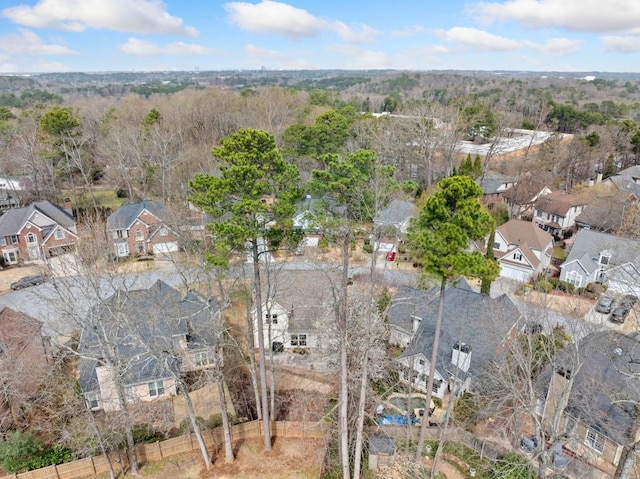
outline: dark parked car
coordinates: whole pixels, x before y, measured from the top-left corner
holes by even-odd
[[[615,299],[611,297],[607,296],[602,296],[599,302],[596,307],[596,311],[602,313],[607,314],[611,313],[612,310],[615,303]]]
[[[618,307],[614,309],[609,319],[613,322],[620,323],[624,323],[625,320],[630,311],[630,309],[626,307],[622,306],[618,306]]]
[[[43,284],[46,280],[45,276],[38,274],[24,277],[11,284],[10,286],[12,290],[16,290],[38,285]]]

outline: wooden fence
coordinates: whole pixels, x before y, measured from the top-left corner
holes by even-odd
[[[71,462],[7,476],[0,479],[10,478],[25,479],[81,479],[109,471],[107,457],[103,455],[79,460]],[[140,463],[154,462],[181,454],[195,451],[199,449],[195,435],[191,434],[149,444],[141,444],[136,447],[137,456]],[[272,436],[288,438],[324,438],[328,430],[327,426],[311,423],[282,421],[271,423]],[[231,431],[233,441],[262,437],[262,421],[252,421],[232,426]],[[223,443],[223,434],[222,427],[210,430],[203,431],[203,437],[208,450],[217,450]],[[128,456],[123,452],[116,452],[109,455],[115,472],[118,473],[128,468]]]

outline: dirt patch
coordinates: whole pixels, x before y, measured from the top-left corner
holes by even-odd
[[[278,438],[274,441],[272,451],[265,453],[262,438],[255,438],[236,444],[236,460],[231,464],[225,464],[223,450],[213,457],[214,463],[210,472],[204,469],[201,457],[196,453],[185,454],[166,460],[145,465],[141,470],[143,477],[153,479],[174,479],[178,477],[182,479],[252,479],[258,477],[266,479],[294,479],[315,478],[319,476],[324,457],[325,445],[323,440],[304,438],[297,439],[289,438]],[[126,474],[125,478],[131,478],[131,474]]]
[[[529,303],[556,311],[568,316],[577,317],[584,317],[591,309],[596,301],[589,299],[572,295],[553,292],[548,294],[536,291],[532,291],[525,296],[518,296],[522,302]]]

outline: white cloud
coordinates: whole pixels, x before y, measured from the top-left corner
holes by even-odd
[[[521,43],[507,38],[495,35],[479,29],[463,27],[454,27],[448,30],[436,30],[434,34],[443,39],[474,50],[487,51],[506,51],[515,50],[521,48]]]
[[[467,6],[467,12],[472,15],[479,15],[482,20],[487,22],[500,21],[516,21],[532,27],[559,27],[574,31],[640,33],[640,3],[636,0],[617,0],[613,2],[608,2],[601,0],[508,0],[493,2],[481,2]]]
[[[30,71],[39,72],[62,72],[69,71],[69,68],[63,64],[59,62],[45,61],[37,62]]]
[[[640,35],[635,36],[606,36],[600,37],[606,52],[632,53],[640,52]]]
[[[579,51],[584,43],[583,41],[564,38],[556,38],[547,40],[543,45],[535,42],[527,41],[524,42],[528,47],[541,52],[546,55],[555,56],[565,56],[573,54]]]
[[[0,51],[4,51],[12,55],[74,55],[80,53],[65,46],[56,44],[45,44],[39,36],[30,30],[24,29],[18,29],[18,32],[0,36]]]
[[[317,36],[326,31],[334,31],[345,40],[352,43],[371,42],[378,32],[369,26],[362,24],[351,26],[339,21],[331,21],[317,17],[303,9],[297,8],[285,3],[269,0],[263,0],[259,3],[255,4],[244,2],[231,2],[223,5],[229,14],[229,21],[243,30],[266,34],[279,34],[297,40]]]
[[[136,38],[129,38],[126,43],[119,45],[119,49],[126,54],[137,56],[154,56],[166,54],[173,55],[185,55],[189,56],[202,55],[206,55],[214,52],[210,48],[199,45],[180,42],[170,43],[166,45],[159,45]]]
[[[37,28],[48,28],[79,32],[89,29],[101,29],[142,34],[156,33],[165,34],[176,34],[194,37],[199,35],[195,28],[185,26],[182,19],[171,15],[167,12],[164,4],[158,0],[40,0],[32,7],[24,4],[2,10],[1,15],[17,24]]]

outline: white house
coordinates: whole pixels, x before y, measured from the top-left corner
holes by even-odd
[[[496,231],[493,247],[494,256],[500,265],[500,276],[525,282],[545,271],[550,265],[553,246],[553,237],[532,223],[527,221],[513,219],[499,227]],[[485,248],[489,247],[486,243],[487,239],[485,239]]]
[[[540,197],[536,201],[534,209],[533,222],[549,233],[559,235],[563,232],[574,227],[576,221],[576,217],[581,213],[585,206],[585,202],[581,199],[573,195],[562,192],[553,192]]]

